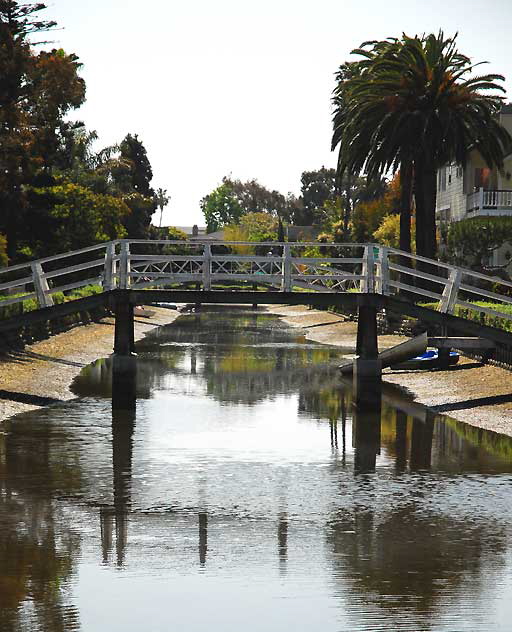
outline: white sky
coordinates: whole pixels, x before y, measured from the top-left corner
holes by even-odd
[[[153,186],[166,188],[172,198],[164,214],[164,224],[180,225],[205,224],[198,204],[227,174],[242,180],[256,178],[269,188],[299,193],[301,171],[335,165],[335,156],[330,151],[332,78],[339,64],[349,59],[349,51],[365,40],[443,30],[448,34],[459,32],[459,50],[477,61],[489,61],[482,71],[504,73],[512,98],[512,0],[271,0],[86,0],[49,0],[45,18],[57,20],[62,30],[52,34],[55,44],[77,54],[84,65],[82,74],[87,84],[87,102],[76,115],[99,134],[101,147],[121,140],[128,132],[137,133],[145,145],[154,171]]]

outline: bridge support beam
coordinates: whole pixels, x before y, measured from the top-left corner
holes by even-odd
[[[378,357],[377,320],[377,306],[362,304],[358,308],[358,323],[356,352],[358,357],[354,360],[353,369],[353,377],[354,399],[355,405],[359,408],[363,406],[370,409],[380,409],[381,391],[382,365]]]
[[[129,356],[134,353],[135,348],[134,343],[134,312],[133,305],[130,303],[128,291],[117,291],[115,299],[115,324],[114,347],[114,354],[121,356]]]
[[[356,351],[357,357],[354,367],[361,376],[381,378],[381,363],[378,358],[377,313],[377,307],[372,305],[363,304],[358,307],[358,321]],[[356,375],[356,370],[353,374]]]

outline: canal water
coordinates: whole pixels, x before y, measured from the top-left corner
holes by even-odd
[[[151,334],[138,344],[136,410],[111,410],[112,373],[108,359],[87,367],[74,384],[77,400],[21,416],[6,425],[0,437],[0,632],[169,632],[270,632],[286,630],[336,632],[491,632],[512,630],[512,440],[430,413],[395,390],[384,390],[380,414],[354,409],[350,385],[341,384],[337,370],[343,350],[308,342],[299,330],[288,329],[277,317],[257,311],[220,309],[181,316],[176,322]]]

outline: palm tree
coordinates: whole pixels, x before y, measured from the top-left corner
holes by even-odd
[[[333,148],[339,146],[338,171],[365,170],[370,176],[400,170],[402,191],[401,202],[402,227],[401,248],[411,241],[406,237],[410,224],[411,193],[413,192],[416,206],[416,246],[418,255],[434,258],[436,253],[436,236],[435,217],[437,169],[444,164],[453,161],[464,166],[471,151],[478,150],[489,167],[502,168],[504,157],[512,139],[496,118],[503,100],[496,94],[505,90],[496,82],[505,79],[500,75],[493,74],[471,77],[476,66],[456,49],[456,36],[447,39],[441,30],[438,35],[419,36],[365,43],[353,52],[364,59],[349,64],[352,76],[339,82],[335,92]]]
[[[170,200],[170,196],[167,195],[167,190],[160,188],[158,188],[155,196],[155,200],[157,204],[160,209],[160,215],[159,228],[163,227],[162,226],[162,221],[163,211],[164,207],[168,204]]]

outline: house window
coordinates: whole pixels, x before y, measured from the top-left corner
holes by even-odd
[[[474,175],[474,185],[475,189],[483,188],[487,190],[489,189],[490,181],[491,170],[488,168],[475,168]]]

